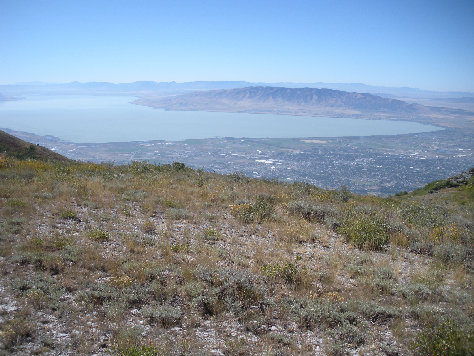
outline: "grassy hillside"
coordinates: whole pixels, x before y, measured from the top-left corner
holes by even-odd
[[[357,353],[368,355],[470,355],[473,349],[472,280],[473,180],[457,187],[441,188],[432,193],[415,193],[389,198],[357,196],[345,190],[329,191],[304,184],[288,184],[249,179],[239,175],[224,176],[189,169],[180,164],[157,166],[141,163],[119,166],[17,159],[3,155],[0,165],[0,354],[220,355],[340,355]]]
[[[9,156],[15,157],[21,159],[32,159],[48,161],[57,161],[66,162],[70,160],[67,158],[41,146],[31,144],[5,132],[0,130],[0,154],[3,153],[7,154]]]

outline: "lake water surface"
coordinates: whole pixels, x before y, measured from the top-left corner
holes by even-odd
[[[43,135],[52,135],[64,140],[80,143],[96,143],[159,140],[179,140],[221,137],[272,138],[327,137],[385,135],[392,135],[436,131],[440,127],[405,121],[391,121],[342,118],[327,118],[266,114],[223,113],[195,111],[168,111],[131,104],[133,97],[117,96],[65,96],[34,96],[16,101],[0,102],[0,127]]]

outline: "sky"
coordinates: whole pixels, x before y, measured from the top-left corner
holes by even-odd
[[[129,82],[143,80],[180,82],[202,80],[216,81],[239,80],[254,82],[300,82],[361,83],[385,86],[403,86],[442,91],[474,91],[474,0],[424,0],[370,0],[293,0],[289,1],[267,0],[74,0],[0,0],[0,83],[92,81]]]

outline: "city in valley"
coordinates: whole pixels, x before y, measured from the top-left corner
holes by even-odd
[[[61,141],[53,137],[35,135],[19,132],[10,132],[25,140],[45,146],[72,159],[119,164],[129,163],[133,161],[146,161],[159,164],[181,162],[191,167],[226,174],[238,173],[249,177],[273,179],[289,182],[306,182],[323,188],[338,189],[345,187],[355,193],[381,195],[389,195],[418,188],[434,180],[442,179],[468,169],[473,165],[473,154],[474,146],[471,133],[458,129],[447,129],[433,132],[390,136],[284,139],[215,138],[198,140],[129,142],[94,144],[81,144]]]

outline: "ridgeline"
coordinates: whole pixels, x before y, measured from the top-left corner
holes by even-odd
[[[252,87],[217,90],[199,91],[186,94],[160,97],[144,96],[134,103],[169,110],[268,113],[309,116],[348,117],[371,119],[406,120],[439,125],[445,127],[460,127],[472,129],[472,123],[474,119],[474,113],[466,110],[450,108],[427,106],[379,96],[373,94],[342,91],[323,88],[291,88],[258,86]]]

